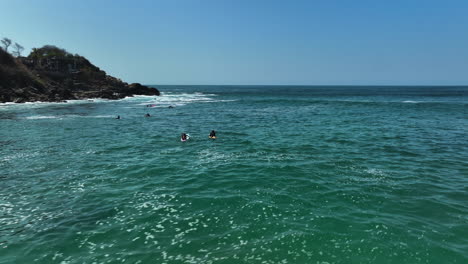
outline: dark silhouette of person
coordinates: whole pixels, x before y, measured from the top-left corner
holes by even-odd
[[[213,129],[210,133],[209,137],[211,138],[215,138],[216,137],[216,133]]]

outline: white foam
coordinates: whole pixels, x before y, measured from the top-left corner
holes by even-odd
[[[28,116],[24,118],[27,119],[31,120],[44,119],[61,119],[80,118],[113,118],[116,116],[110,115],[100,115],[92,116],[74,115],[67,115],[55,116],[40,115],[36,116]]]
[[[33,102],[17,103],[12,102],[0,103],[0,109],[18,108],[25,109],[23,108],[30,109],[44,107],[58,105],[64,105],[83,104],[96,103],[111,102],[111,100],[98,98],[89,98],[91,99],[70,100],[66,100],[62,102],[49,102],[37,101]]]
[[[207,94],[200,92],[189,93],[185,92],[180,93],[174,92],[164,92],[159,96],[137,95],[118,100],[114,100],[95,98],[76,100],[68,100],[61,102],[43,102],[39,101],[35,102],[17,103],[12,102],[0,103],[0,110],[15,108],[27,109],[44,107],[56,105],[85,104],[99,103],[120,101],[129,102],[135,102],[137,107],[148,105],[155,105],[150,108],[166,108],[169,106],[183,106],[192,103],[208,103],[231,102],[237,100],[221,100],[216,98],[218,95],[211,93]],[[38,116],[36,117],[27,117],[27,119],[45,119],[62,118],[64,117],[50,116]]]
[[[159,96],[138,95],[133,95],[135,96],[128,96],[119,100],[123,101],[140,101],[145,100],[154,99]]]
[[[83,116],[81,117],[92,118],[115,118],[115,116],[113,115],[97,115],[95,116]]]
[[[220,102],[223,100],[217,100],[212,97],[218,96],[215,94],[205,94],[200,92],[188,93],[184,92],[180,93],[170,92],[165,92],[158,96],[145,96],[129,97],[122,100],[139,102],[138,103],[139,106],[146,105],[156,105],[150,108],[165,108],[169,106],[182,106],[191,103],[203,103],[216,102]]]
[[[219,96],[215,94],[206,94],[198,92],[192,93],[173,93],[169,92],[164,94],[158,99],[157,103],[161,105],[161,104],[165,106],[170,105],[185,105],[191,103],[204,103],[225,102],[230,102],[236,100],[222,100],[213,98]]]
[[[15,105],[19,103],[10,102],[6,102],[4,103],[0,103],[0,106],[4,106]]]
[[[37,119],[58,119],[62,117],[56,116],[30,116],[25,118],[26,119],[34,120]]]
[[[214,102],[212,103],[219,102],[233,102],[238,100],[214,100],[210,101],[202,102],[203,103]]]

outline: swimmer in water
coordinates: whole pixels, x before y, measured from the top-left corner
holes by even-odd
[[[210,133],[209,137],[212,138],[216,138],[216,133],[213,129]]]

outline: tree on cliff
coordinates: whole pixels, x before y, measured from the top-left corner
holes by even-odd
[[[12,43],[11,39],[4,37],[1,41],[4,47],[4,49],[7,53],[8,52],[8,48],[11,44]]]
[[[73,57],[73,55],[66,51],[66,50],[53,45],[46,45],[40,48],[33,48],[32,51],[28,57],[33,58],[40,59],[50,57],[54,57],[61,58],[69,56]]]
[[[24,49],[24,47],[17,43],[15,43],[13,47],[14,49],[15,50],[11,53],[15,56],[18,57],[22,54],[21,53]]]

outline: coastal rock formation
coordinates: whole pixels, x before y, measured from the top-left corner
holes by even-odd
[[[0,102],[10,102],[49,101],[51,102],[76,99],[97,98],[118,99],[134,95],[160,95],[159,91],[155,88],[148,87],[137,83],[129,84],[109,75],[91,63],[85,58],[81,56],[72,54],[62,49],[48,45],[38,49],[34,49],[27,57],[21,57],[15,58],[0,48]]]

